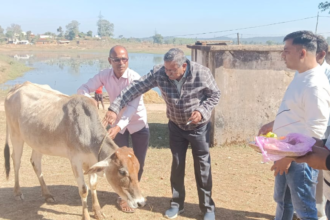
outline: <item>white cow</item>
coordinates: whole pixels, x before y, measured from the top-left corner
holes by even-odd
[[[107,133],[99,119],[98,112],[96,107],[91,99],[84,96],[76,95],[70,97],[52,89],[48,86],[42,86],[28,82],[26,82],[12,89],[8,94],[5,101],[5,107],[7,122],[7,129],[5,151],[5,161],[6,175],[8,179],[10,169],[8,137],[10,136],[13,147],[12,157],[14,166],[15,176],[15,181],[14,192],[16,199],[23,199],[24,198],[19,185],[19,171],[24,141],[33,149],[30,161],[39,180],[43,195],[47,202],[55,201],[44,181],[41,166],[41,159],[43,154],[68,158],[71,163],[72,169],[78,185],[83,207],[83,219],[90,219],[87,204],[88,189],[85,183],[83,170],[89,175],[89,179],[93,202],[93,209],[95,213],[95,217],[99,219],[103,217],[96,192],[97,173],[104,171],[106,177],[109,183],[115,191],[119,194],[121,198],[125,199],[132,208],[136,208],[145,204],[145,198],[141,195],[138,183],[138,178],[139,164],[132,150],[126,147],[120,148],[106,135]]]

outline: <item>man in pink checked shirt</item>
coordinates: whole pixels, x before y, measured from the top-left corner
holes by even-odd
[[[112,125],[108,132],[109,135],[119,147],[129,146],[129,136],[131,136],[134,153],[140,164],[140,169],[138,175],[140,181],[143,171],[144,163],[149,142],[149,135],[150,137],[149,128],[147,122],[146,109],[143,100],[143,96],[141,95],[132,101],[124,108],[120,112],[116,121]],[[108,61],[113,67],[101,71],[78,89],[77,93],[90,97],[90,93],[96,91],[100,86],[104,86],[109,95],[110,105],[120,93],[125,88],[134,80],[140,79],[140,75],[134,71],[128,68],[129,60],[127,51],[124,47],[117,45],[110,49]],[[127,212],[134,212],[134,209],[130,208],[126,202],[119,197],[117,201],[122,211]]]

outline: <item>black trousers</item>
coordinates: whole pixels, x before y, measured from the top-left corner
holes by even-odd
[[[199,205],[202,212],[214,212],[215,206],[214,202],[211,197],[212,191],[212,180],[209,147],[210,123],[207,124],[195,130],[187,131],[180,129],[173,121],[169,121],[168,125],[169,131],[170,147],[172,154],[171,182],[172,192],[172,205],[179,205],[180,210],[184,208],[185,192],[184,180],[185,172],[185,165],[187,148],[190,142],[191,145],[194,163],[194,168],[199,200]]]

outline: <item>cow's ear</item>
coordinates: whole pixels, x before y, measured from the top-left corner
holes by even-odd
[[[105,168],[109,167],[109,160],[107,159],[102,161],[101,161],[95,164],[91,167],[90,168],[89,170],[84,173],[85,175],[88,174],[98,173],[99,172],[104,171]]]

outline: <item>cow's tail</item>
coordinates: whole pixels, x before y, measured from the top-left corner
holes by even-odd
[[[9,140],[9,136],[8,121],[6,124],[6,139],[4,151],[5,165],[6,177],[8,181],[10,169],[10,151],[8,142]]]

